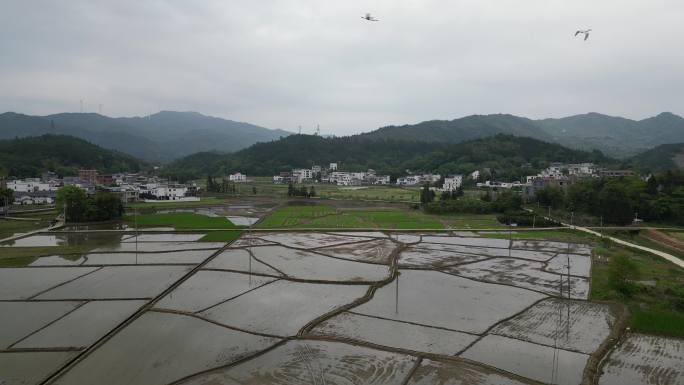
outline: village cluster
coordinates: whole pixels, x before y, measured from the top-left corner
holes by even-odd
[[[5,181],[0,181],[6,187],[14,191],[14,204],[18,205],[39,204],[53,204],[56,198],[57,190],[64,186],[76,186],[91,194],[97,190],[111,192],[119,194],[123,202],[130,202],[155,200],[184,201],[198,201],[197,193],[198,189],[196,184],[181,184],[154,176],[148,176],[137,173],[123,173],[107,175],[100,175],[97,170],[87,169],[80,169],[77,176],[69,176],[61,178],[53,172],[46,172],[39,178],[13,179]]]
[[[473,186],[483,190],[492,189],[515,189],[521,192],[525,200],[534,199],[536,191],[549,186],[564,189],[580,178],[595,177],[622,177],[635,175],[632,170],[612,170],[602,169],[591,163],[572,164],[554,163],[536,175],[527,176],[523,181],[509,182],[500,182],[491,177],[491,171],[487,169],[478,170],[466,175],[449,175],[444,177],[440,174],[424,173],[412,173],[407,170],[408,175],[392,180],[390,175],[379,175],[372,169],[362,172],[343,171],[338,169],[339,163],[330,163],[328,167],[314,166],[310,168],[299,168],[273,176],[272,180],[274,184],[326,183],[342,186],[365,186],[372,185],[421,186],[428,184],[431,189],[438,191],[454,191],[460,189],[467,180],[471,181]],[[57,190],[63,186],[76,186],[92,194],[97,189],[119,194],[124,202],[149,201],[196,201],[200,199],[197,195],[199,187],[194,183],[182,184],[157,177],[135,173],[123,173],[107,175],[99,174],[97,170],[83,169],[78,171],[78,175],[61,178],[53,172],[46,172],[40,178],[12,179],[0,182],[6,187],[14,191],[14,205],[37,204],[54,204]],[[235,183],[247,183],[247,174],[236,172],[228,176],[228,181]]]

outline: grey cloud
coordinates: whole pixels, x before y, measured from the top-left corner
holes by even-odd
[[[101,102],[108,116],[146,115],[161,109],[189,110],[294,131],[300,124],[310,133],[318,122],[326,133],[344,134],[369,130],[388,124],[401,124],[436,118],[449,119],[468,114],[506,112],[535,118],[560,116],[595,111],[641,119],[665,110],[684,115],[684,54],[684,4],[677,0],[466,0],[444,1],[409,0],[343,1],[124,1],[98,2],[83,0],[57,1],[4,1],[0,17],[0,109],[35,114],[78,110],[78,99],[84,99],[88,110],[95,111]],[[586,44],[571,35],[579,27],[594,28],[594,33]],[[360,19],[364,12],[371,12],[382,21],[371,24]]]

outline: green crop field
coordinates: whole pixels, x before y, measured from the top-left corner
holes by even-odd
[[[48,219],[54,218],[54,214],[52,217],[48,217],[42,216],[34,218],[32,217],[30,221],[26,220],[12,220],[0,219],[0,239],[6,238],[18,233],[24,233],[48,227],[50,223]]]
[[[400,229],[444,229],[448,228],[471,229],[481,229],[504,228],[504,226],[498,223],[495,215],[476,215],[472,214],[436,215],[426,214],[419,210],[409,209],[376,208],[360,209],[338,209],[330,206],[320,205],[313,205],[309,206],[291,206],[278,209],[256,226],[260,228],[373,228]]]
[[[141,227],[158,227],[171,226],[177,229],[229,229],[242,228],[235,225],[227,219],[223,217],[211,217],[195,213],[185,212],[177,213],[153,214],[137,214],[137,225]],[[127,215],[123,219],[130,224],[136,221],[135,215]]]
[[[203,242],[231,242],[236,239],[239,238],[243,231],[213,231],[208,233],[198,241]]]
[[[481,236],[491,238],[509,238],[509,237],[517,239],[542,239],[562,242],[585,243],[594,243],[597,238],[590,234],[572,230],[538,230],[516,231],[515,229],[510,233],[507,231],[503,231],[495,233],[490,233],[480,234]]]
[[[256,226],[260,228],[380,228],[403,229],[441,229],[445,227],[431,216],[426,215],[417,210],[383,209],[338,209],[328,206],[290,206],[277,210]]]
[[[623,247],[608,241],[602,241],[594,250],[594,258],[592,272],[591,300],[605,300],[623,303],[629,307],[631,315],[630,327],[635,331],[673,336],[684,337],[684,288],[684,270],[668,262],[657,256],[644,252]],[[628,279],[630,289],[628,293],[622,292],[616,288],[615,279],[611,273],[611,264],[620,256],[625,256],[636,267],[636,272],[630,273]]]

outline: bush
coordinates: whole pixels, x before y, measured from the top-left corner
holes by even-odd
[[[611,287],[623,296],[628,298],[633,296],[636,291],[637,287],[633,282],[634,280],[638,279],[639,275],[638,266],[626,256],[622,255],[613,258],[610,263],[608,272],[608,276]]]

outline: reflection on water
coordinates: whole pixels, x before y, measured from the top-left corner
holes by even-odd
[[[123,235],[118,233],[109,233],[104,232],[100,233],[62,233],[40,234],[27,237],[4,243],[2,246],[7,247],[39,247],[62,246],[90,246],[94,247],[104,245],[108,245],[117,244],[121,242]]]

